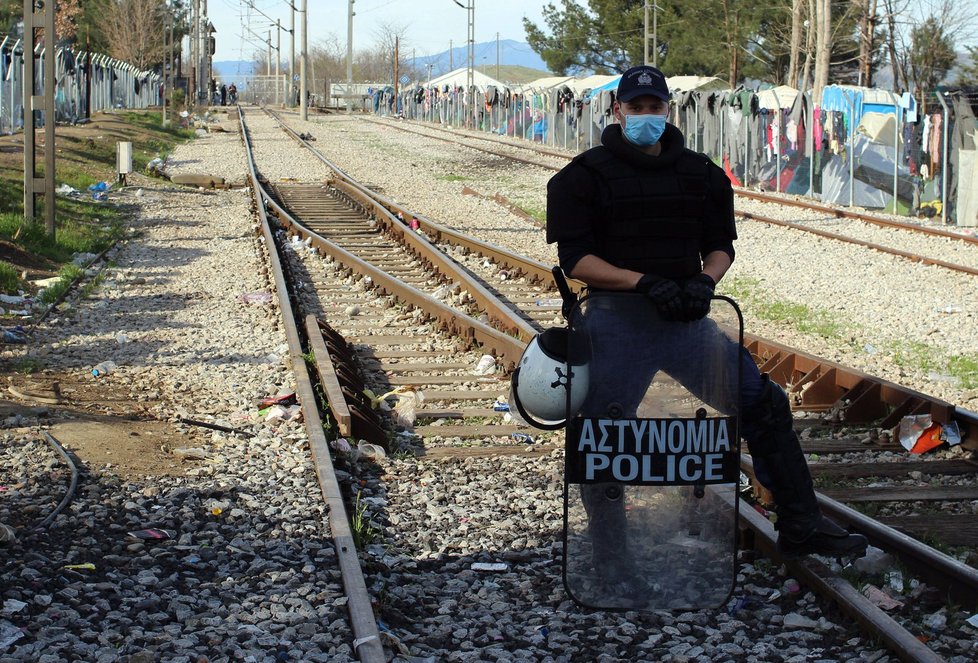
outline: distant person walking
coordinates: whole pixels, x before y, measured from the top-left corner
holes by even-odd
[[[221,106],[227,106],[228,87],[223,83],[220,88],[220,100]]]

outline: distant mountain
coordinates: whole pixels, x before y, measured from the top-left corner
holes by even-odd
[[[533,51],[527,43],[508,39],[498,41],[498,61],[500,65],[508,65],[532,69],[541,76],[549,75],[547,65],[539,55]],[[428,64],[432,65],[432,78],[455,69],[466,66],[468,61],[467,46],[463,45],[432,55],[417,58],[417,68],[423,70]],[[497,61],[497,41],[491,41],[474,44],[474,64],[476,68],[490,76],[495,77],[495,68]],[[504,78],[500,70],[500,78]]]
[[[530,47],[527,43],[513,40],[499,40],[498,47],[499,78],[504,82],[520,83],[551,75],[544,61]],[[431,76],[436,77],[452,70],[467,66],[467,47],[463,45],[436,54],[414,58],[402,52],[402,64],[411,65],[423,76],[427,72],[426,65],[431,64]],[[226,83],[238,82],[251,77],[254,73],[255,62],[243,60],[227,60],[213,62],[216,79]],[[491,77],[496,78],[497,50],[497,41],[491,41],[474,44],[474,66],[480,71]]]

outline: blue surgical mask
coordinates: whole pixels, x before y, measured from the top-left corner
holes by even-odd
[[[624,115],[625,123],[623,129],[624,135],[629,142],[640,147],[650,146],[658,142],[666,127],[666,115],[638,114],[636,115]]]

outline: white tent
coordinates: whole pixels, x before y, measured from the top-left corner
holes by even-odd
[[[468,68],[464,67],[432,79],[428,82],[420,82],[421,85],[425,87],[442,88],[446,85],[452,87],[465,87],[467,83]],[[473,83],[476,88],[481,91],[485,91],[488,86],[495,86],[498,90],[507,89],[508,86],[477,70],[473,70]]]
[[[759,91],[757,95],[758,99],[759,107],[771,110],[791,108],[793,105],[799,92],[797,89],[785,85],[781,85],[776,87]]]
[[[613,81],[617,82],[620,78],[620,75],[593,75],[578,79],[574,79],[567,84],[578,97],[586,90],[598,88]]]
[[[528,91],[539,92],[566,84],[575,78],[568,76],[547,76],[520,85],[519,88],[522,91]]]
[[[666,82],[671,93],[693,91],[727,90],[731,87],[724,81],[716,77],[710,76],[674,76],[666,78]]]

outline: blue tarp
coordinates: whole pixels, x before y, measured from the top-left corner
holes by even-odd
[[[619,76],[603,85],[592,89],[586,94],[585,98],[590,99],[595,96],[606,90],[616,90],[618,86],[621,77]]]

